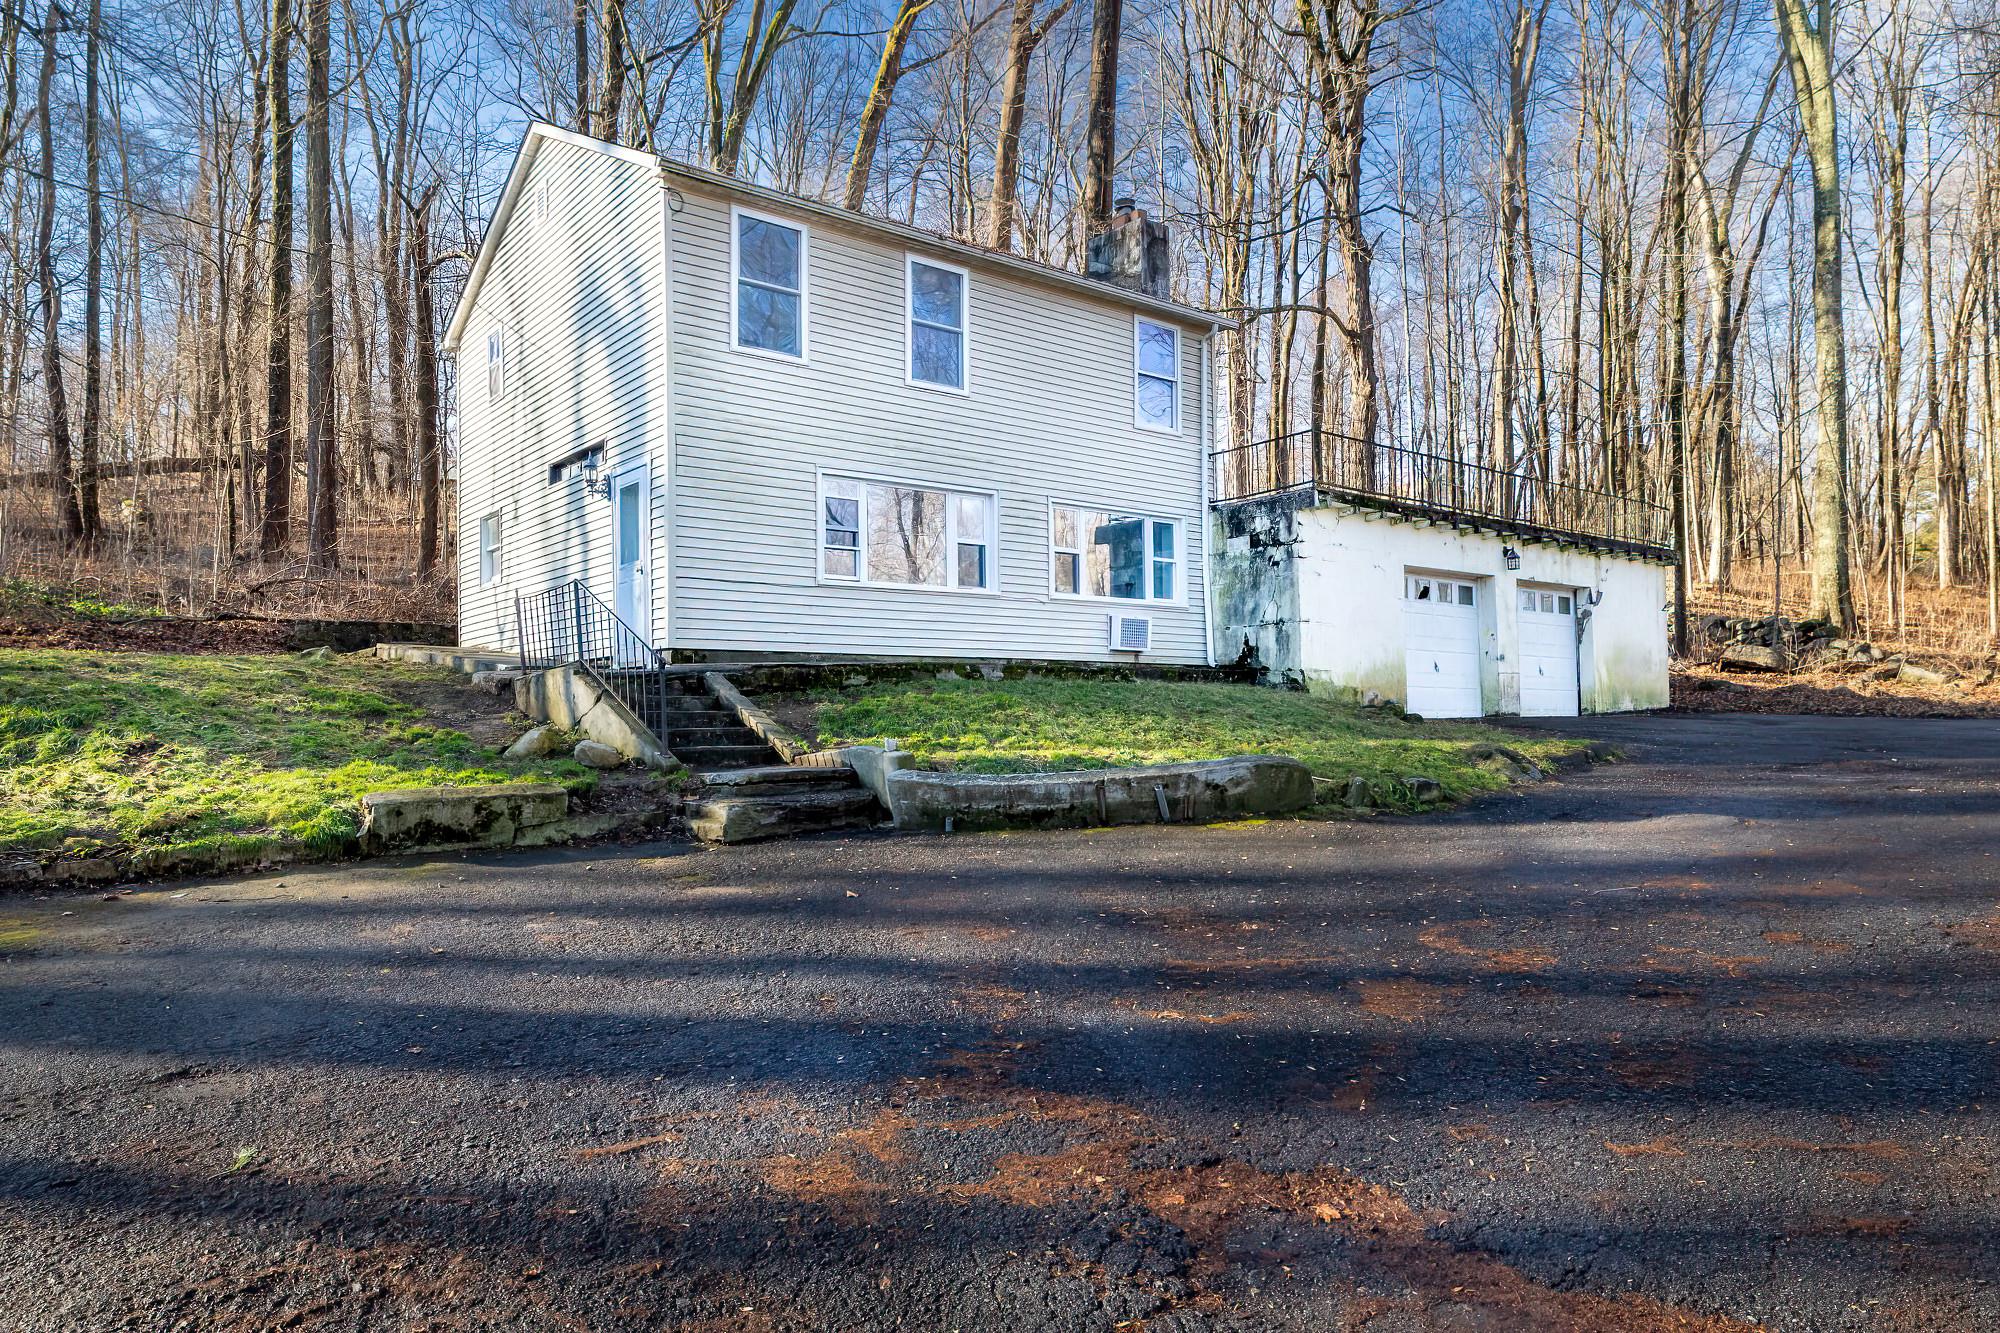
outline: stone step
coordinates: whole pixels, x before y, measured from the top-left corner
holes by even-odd
[[[705,842],[738,843],[836,829],[869,827],[880,821],[883,812],[871,792],[859,787],[843,790],[794,792],[781,795],[714,796],[689,802],[685,808],[691,834]]]
[[[692,769],[733,769],[777,764],[777,753],[768,745],[761,742],[753,745],[712,745],[681,747],[669,746],[675,756]]]

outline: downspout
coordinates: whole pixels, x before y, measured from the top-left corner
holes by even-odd
[[[663,486],[649,489],[649,494],[663,494],[666,511],[665,538],[656,552],[654,567],[660,575],[649,589],[651,612],[661,632],[652,641],[662,660],[670,660],[674,640],[673,597],[678,509],[678,470],[676,452],[676,388],[674,290],[673,218],[683,199],[669,182],[665,161],[660,162],[662,292],[659,299],[664,335],[661,354],[663,386],[664,424],[659,449]],[[649,538],[652,527],[649,515]]]
[[[1217,664],[1213,632],[1213,574],[1215,567],[1212,548],[1215,532],[1213,514],[1213,421],[1214,339],[1215,329],[1212,325],[1203,338],[1200,430],[1198,434],[1200,451],[1199,464],[1201,471],[1201,547],[1203,558],[1202,623],[1205,663],[1212,668]]]

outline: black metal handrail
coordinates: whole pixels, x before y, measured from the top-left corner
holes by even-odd
[[[1527,535],[1568,536],[1672,555],[1673,539],[1670,511],[1648,501],[1557,481],[1527,471],[1509,471],[1451,456],[1362,440],[1332,432],[1305,430],[1212,452],[1216,497],[1224,503],[1305,490],[1332,494],[1434,518],[1483,520]]]
[[[573,580],[532,595],[515,597],[515,610],[522,668],[528,669],[574,665],[587,671],[600,686],[614,694],[661,739],[668,688],[667,660],[580,580]]]

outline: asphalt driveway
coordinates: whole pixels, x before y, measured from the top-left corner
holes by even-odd
[[[298,872],[118,897],[0,901],[0,1327],[11,1329],[786,1329],[1944,1330],[2000,1328],[2000,1123],[2000,723],[1732,717],[1598,722],[1633,759],[1438,818],[946,838],[861,837],[729,850],[656,849]]]

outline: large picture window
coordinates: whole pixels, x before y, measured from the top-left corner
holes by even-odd
[[[829,580],[983,591],[993,588],[995,521],[994,497],[984,493],[953,491],[854,478],[828,477],[823,480],[820,525],[821,575]]]
[[[967,333],[968,275],[964,269],[911,257],[907,267],[908,307],[908,374],[911,383],[963,391],[967,388]]]
[[[1141,428],[1166,432],[1178,432],[1179,364],[1179,332],[1172,326],[1138,317],[1135,326],[1135,422]]]
[[[1179,525],[1174,521],[1059,504],[1052,513],[1052,590],[1055,595],[1145,601],[1176,601],[1181,596]]]
[[[733,213],[734,346],[801,360],[806,355],[806,300],[807,234],[804,228],[736,209]]]

